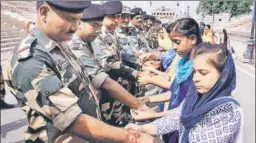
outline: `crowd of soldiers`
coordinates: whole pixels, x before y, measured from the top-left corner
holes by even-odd
[[[146,89],[138,84],[137,79],[141,69],[141,65],[139,61],[139,56],[145,53],[156,51],[159,45],[157,40],[158,34],[162,27],[161,22],[154,17],[145,13],[141,8],[135,8],[131,9],[124,7],[120,1],[109,1],[103,4],[93,4],[89,1],[70,2],[64,1],[38,1],[36,6],[37,12],[37,19],[33,25],[32,21],[28,27],[28,34],[15,49],[12,56],[7,64],[5,68],[4,77],[10,91],[16,98],[21,108],[26,114],[29,124],[25,134],[25,142],[76,142],[125,142],[129,143],[142,142],[153,142],[153,137],[130,128],[126,129],[121,128],[133,121],[130,115],[130,109],[143,110],[150,110],[144,102],[138,98],[144,95]]]

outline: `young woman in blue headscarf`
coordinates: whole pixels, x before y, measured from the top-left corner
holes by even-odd
[[[166,29],[173,44],[173,48],[177,54],[181,57],[176,66],[175,69],[174,75],[175,75],[174,81],[169,85],[169,91],[171,92],[167,92],[159,95],[151,96],[149,96],[148,99],[143,99],[149,102],[159,102],[170,101],[168,109],[170,110],[175,108],[178,107],[183,100],[187,92],[188,88],[191,83],[192,79],[193,63],[193,54],[196,49],[197,45],[201,43],[202,42],[200,30],[198,23],[193,19],[191,18],[182,18],[169,25]],[[140,114],[138,114],[134,116],[135,120],[139,120],[150,119],[160,117],[164,115],[169,112],[160,112],[162,113],[149,114],[146,116],[140,116]],[[160,108],[163,109],[163,107]]]
[[[161,135],[175,131],[179,131],[179,142],[182,143],[197,142],[195,143],[204,142],[221,142],[240,143],[242,138],[242,112],[239,103],[231,96],[231,92],[236,88],[236,75],[234,62],[230,53],[224,45],[212,45],[208,43],[201,43],[195,53],[193,69],[193,80],[194,84],[191,84],[187,93],[186,97],[181,106],[173,110],[169,111],[169,114],[151,123],[140,126],[133,126],[134,128],[152,135]]]
[[[196,49],[198,44],[202,42],[200,30],[198,23],[194,19],[190,18],[182,18],[169,25],[166,29],[173,44],[173,48],[177,54],[181,57],[176,65],[174,74],[175,78],[171,84],[167,84],[169,88],[169,92],[167,92],[154,96],[150,96],[144,101],[153,102],[169,102],[169,105],[162,103],[160,105],[160,110],[163,112],[154,112],[146,114],[142,112],[137,112],[136,114],[132,114],[135,120],[142,120],[158,118],[163,116],[169,113],[169,111],[177,107],[181,104],[184,99],[189,87],[192,82],[193,60],[193,55]],[[172,133],[171,139],[173,143],[177,142],[179,136],[177,131]],[[163,109],[168,109],[167,111]],[[162,81],[160,82],[167,83]],[[166,141],[166,135],[165,138]]]

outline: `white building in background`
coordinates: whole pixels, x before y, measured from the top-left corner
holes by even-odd
[[[175,17],[176,19],[176,14],[174,10],[164,7],[166,6],[161,6],[161,8],[153,9],[152,8],[151,14],[157,18],[155,19],[158,19],[162,21],[163,22],[169,22],[174,21]]]

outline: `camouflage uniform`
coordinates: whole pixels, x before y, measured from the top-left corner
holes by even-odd
[[[128,80],[135,80],[134,76],[135,77],[137,73],[137,71],[124,65],[122,62],[122,58],[121,51],[119,44],[117,40],[117,36],[115,32],[112,32],[108,31],[103,25],[102,30],[102,34],[101,34],[92,42],[92,46],[94,51],[94,54],[97,60],[100,61],[101,66],[106,70],[110,77],[119,83],[126,89],[129,91],[130,86],[129,85],[127,81]],[[124,105],[117,101],[116,101],[111,97],[107,91],[103,90],[102,89],[102,94],[101,103],[103,111],[104,112],[106,111],[109,115],[103,117],[103,120],[110,124],[115,125],[119,125],[119,123],[116,119],[121,116],[119,115],[123,112],[120,107]]]
[[[91,43],[84,42],[78,35],[74,34],[71,41],[68,43],[69,47],[71,50],[82,63],[86,68],[88,72],[90,77],[94,83],[99,83],[96,85],[99,85],[97,89],[99,90],[99,88],[108,76],[108,74],[106,74],[104,69],[94,55],[94,52],[91,46]],[[101,100],[100,106],[102,118],[102,120],[110,124],[114,124],[116,119],[121,115],[122,108],[122,104],[121,103],[114,100],[112,100],[112,97],[106,98],[102,98],[107,100],[111,99],[110,101],[106,103]],[[108,91],[104,91],[102,88],[103,92],[106,92]]]
[[[116,30],[117,35],[119,44],[121,51],[122,59],[125,65],[126,65],[137,70],[141,69],[140,68],[139,61],[135,54],[136,54],[137,50],[135,47],[137,46],[132,44],[135,44],[132,42],[131,41],[133,37],[132,36],[132,32],[133,28],[128,27],[123,29],[122,30],[119,26]]]
[[[149,48],[150,50],[148,42],[145,36],[142,32],[143,31],[141,31],[134,26],[133,25],[131,22],[129,25],[130,28],[131,26],[131,32],[132,34],[130,42],[131,46],[134,46],[138,52],[139,51],[149,52]]]
[[[26,38],[22,40],[19,46],[14,50],[14,54],[10,62],[8,62],[6,70],[7,76],[7,82],[11,92],[15,95],[22,109],[26,114],[28,121],[28,127],[25,133],[25,142],[34,142],[38,143],[43,142],[50,142],[50,143],[61,140],[70,139],[68,135],[65,131],[78,117],[82,113],[101,119],[98,106],[99,102],[97,93],[92,86],[87,71],[83,68],[78,60],[74,56],[65,43],[57,43],[48,38],[39,28],[35,27],[31,31]]]

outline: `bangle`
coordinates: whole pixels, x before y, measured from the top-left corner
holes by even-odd
[[[137,138],[139,137],[139,133],[134,129],[130,128],[128,128],[124,131],[127,131],[125,132],[126,134],[126,143],[137,143]]]

